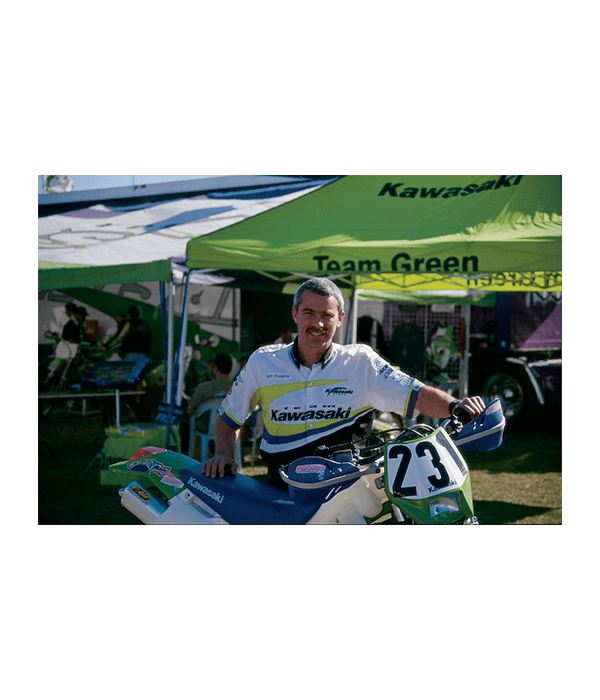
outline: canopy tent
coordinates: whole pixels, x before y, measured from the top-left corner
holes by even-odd
[[[186,245],[191,238],[214,231],[282,204],[332,179],[320,176],[231,176],[160,185],[137,186],[50,195],[44,193],[38,197],[38,290],[66,290],[75,288],[158,281],[163,285],[169,283],[170,289],[164,305],[168,305],[168,348],[165,353],[167,372],[167,392],[171,405],[175,398],[171,377],[173,373],[173,281],[189,282],[190,273],[179,265],[185,255]],[[194,273],[194,283],[205,285],[223,284],[233,280],[229,277]],[[179,342],[181,349],[185,343],[187,304],[185,294]],[[181,395],[182,372],[180,370],[177,389],[178,403]],[[183,363],[183,352],[179,352],[179,363]]]
[[[556,291],[561,289],[561,176],[462,176],[344,176],[298,199],[212,234],[189,242],[186,263],[190,269],[216,269],[233,274],[257,272],[266,278],[288,283],[309,276],[330,276],[351,289],[382,291],[398,290]]]
[[[172,261],[184,258],[188,241],[194,238],[230,225],[287,202],[303,193],[328,182],[332,178],[255,176],[213,178],[183,183],[130,187],[38,196],[38,289],[47,289],[103,285],[119,282],[138,282],[154,280],[172,281]],[[218,282],[213,276],[200,283],[213,284]]]
[[[173,262],[184,258],[188,268],[209,276],[207,284],[219,283],[280,289],[311,276],[332,276],[348,296],[398,297],[408,290],[426,290],[470,296],[472,292],[561,290],[561,176],[460,176],[270,176],[226,177],[165,186],[145,186],[39,196],[39,289],[50,289],[100,285],[128,281],[171,280],[182,273]]]
[[[167,282],[189,280],[179,263],[184,258],[187,242],[191,239],[230,225],[290,201],[302,194],[331,181],[332,177],[316,176],[228,176],[159,185],[125,187],[49,195],[43,194],[38,197],[38,288],[42,290],[105,286],[115,283]],[[226,284],[234,278],[205,273],[193,273],[193,282],[202,285]],[[173,337],[172,286],[169,296],[167,371],[170,375]]]
[[[189,269],[217,269],[226,274],[252,276],[285,284],[289,293],[307,277],[326,276],[334,279],[352,301],[351,324],[346,335],[357,339],[358,297],[400,301],[414,299],[414,292],[421,291],[423,304],[446,297],[450,303],[485,303],[484,294],[499,291],[559,291],[561,287],[561,247],[562,201],[560,176],[345,176],[284,205],[188,243],[186,263]]]

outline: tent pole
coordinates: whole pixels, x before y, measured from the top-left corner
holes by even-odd
[[[344,339],[344,343],[348,345],[351,341],[351,327],[354,301],[351,296],[346,306],[345,321],[344,332],[345,330]]]
[[[121,426],[120,423],[120,396],[119,389],[115,390],[116,412],[116,426],[119,430]]]
[[[170,403],[173,395],[172,386],[172,375],[173,353],[173,283],[171,279],[168,288],[168,330],[167,353],[166,382],[166,391],[167,403]]]
[[[233,338],[235,343],[237,344],[241,359],[241,289],[234,289],[234,302],[233,306],[234,312],[234,319]]]
[[[358,309],[358,301],[359,291],[355,286],[353,293],[352,315],[351,320],[352,324],[351,329],[351,343],[354,344],[357,342],[357,331]]]
[[[358,297],[358,292],[354,278],[352,278],[353,282],[352,287],[352,294],[349,301],[349,308],[346,314],[345,337],[345,343],[353,344],[357,342],[357,316],[356,316]]]
[[[179,367],[177,381],[176,406],[181,406],[184,380],[186,354],[185,352],[187,337],[188,298],[189,272],[186,272],[184,276],[183,292],[184,294],[181,317],[181,325],[179,355]]]
[[[459,399],[468,396],[469,389],[468,385],[469,369],[470,328],[471,316],[471,304],[466,304],[461,309],[461,317],[465,324],[465,350],[460,362],[459,391]]]

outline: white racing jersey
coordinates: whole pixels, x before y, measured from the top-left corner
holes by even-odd
[[[343,346],[333,343],[319,363],[309,368],[301,364],[295,350],[295,344],[263,346],[254,352],[236,379],[233,386],[221,405],[220,415],[231,428],[238,429],[257,405],[261,405],[264,429],[260,450],[269,454],[277,454],[304,447],[316,441],[327,442],[326,438],[344,428],[349,427],[371,410],[389,411],[412,417],[418,393],[422,385],[419,381],[394,368],[384,360],[369,346],[360,344]]]

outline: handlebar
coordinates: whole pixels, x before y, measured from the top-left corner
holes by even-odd
[[[380,473],[380,469],[375,466],[371,466],[364,469],[332,477],[327,479],[327,486],[331,487],[351,481],[354,481],[363,476]],[[279,471],[281,477],[284,482],[291,486],[297,486],[297,482],[288,476],[288,469],[290,465],[284,465]],[[306,490],[317,490],[323,488],[323,482],[319,481],[313,483],[307,482],[302,484],[302,488]]]
[[[352,461],[358,465],[364,465],[373,462],[383,455],[386,444],[390,442],[402,442],[426,437],[437,428],[424,423],[420,423],[407,428],[395,428],[378,432],[355,441],[331,446],[323,445],[314,449],[314,455],[341,461]],[[456,436],[462,430],[463,426],[473,420],[465,409],[458,407],[450,417],[441,422],[440,427],[452,436]]]
[[[442,421],[439,427],[446,431],[453,440],[457,440],[456,444],[463,449],[476,449],[483,450],[494,449],[500,444],[505,423],[500,402],[496,399],[488,405],[485,410],[474,420],[464,408],[457,406],[451,416]],[[390,442],[402,442],[426,438],[437,428],[422,423],[406,428],[394,428],[378,432],[353,442],[330,446],[320,446],[315,449],[314,455],[332,459],[342,462],[352,461],[357,465],[364,465],[374,462],[383,456],[386,444]],[[463,427],[477,420],[474,428],[465,435]]]
[[[457,406],[452,413],[463,425],[471,421],[472,420],[469,413],[465,409],[460,406]]]

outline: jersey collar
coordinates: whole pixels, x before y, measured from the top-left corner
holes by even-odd
[[[291,357],[295,364],[298,369],[301,367],[300,356],[298,348],[298,339],[297,336],[290,348],[290,353]],[[320,364],[324,368],[331,359],[333,355],[333,343],[332,343],[317,364]]]

